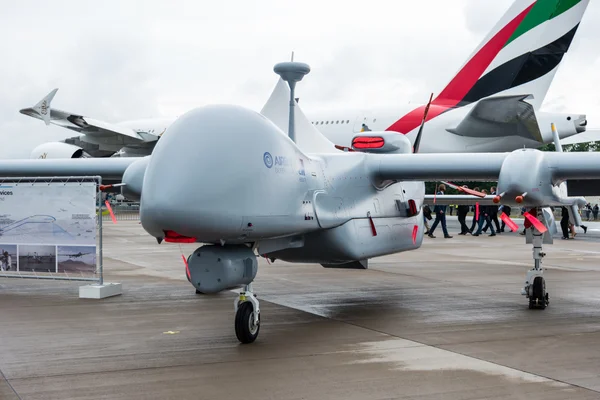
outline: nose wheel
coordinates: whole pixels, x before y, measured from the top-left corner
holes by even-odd
[[[235,321],[235,329],[236,335],[239,341],[244,344],[253,343],[258,336],[260,328],[260,313],[259,302],[258,300],[252,291],[252,287],[249,283],[235,300],[234,307],[236,312]]]
[[[544,278],[538,275],[534,280],[532,285],[530,285],[528,289],[529,293],[529,309],[539,309],[544,310],[549,304],[549,295],[546,291],[545,282]]]

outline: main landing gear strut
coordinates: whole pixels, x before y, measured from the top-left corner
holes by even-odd
[[[527,272],[527,276],[525,284],[521,292],[529,301],[529,309],[545,309],[549,304],[549,295],[547,291],[544,276],[544,270],[542,266],[542,258],[546,255],[542,250],[544,234],[539,231],[533,226],[530,228],[532,237],[533,251],[534,267]],[[540,209],[537,216],[540,221],[543,217],[541,209]]]
[[[234,308],[236,313],[235,320],[235,330],[238,340],[242,343],[246,344],[254,342],[258,336],[260,328],[260,311],[259,302],[252,289],[252,282],[251,284],[246,285],[234,302]]]

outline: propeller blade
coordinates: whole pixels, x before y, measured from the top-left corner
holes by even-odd
[[[442,181],[442,183],[454,189],[464,193],[472,195],[477,197],[484,198],[487,196],[485,193],[480,192],[467,188],[462,187],[451,183],[452,182],[448,182]]]
[[[524,212],[524,216],[540,233],[544,233],[548,230],[546,226],[537,218],[528,212]]]
[[[423,117],[422,122],[415,140],[414,149],[413,153],[418,153],[419,148],[422,135],[424,127],[426,121],[430,106],[432,102],[433,98],[433,93],[432,93],[429,101],[425,108]]]
[[[510,228],[512,232],[514,232],[518,231],[518,226],[509,216],[504,213],[502,213],[500,217],[501,220]]]

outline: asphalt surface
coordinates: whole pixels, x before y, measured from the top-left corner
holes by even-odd
[[[451,239],[427,238],[421,250],[371,260],[369,271],[330,270],[315,266],[261,261],[255,288],[261,302],[261,333],[253,345],[239,345],[234,334],[233,292],[209,296],[197,295],[185,277],[181,253],[189,254],[195,245],[156,244],[134,221],[105,226],[104,249],[106,281],[123,282],[124,295],[104,300],[78,299],[79,283],[0,279],[0,399],[395,399],[600,399],[600,224],[589,223],[589,233],[545,247],[546,279],[551,301],[547,310],[529,310],[520,290],[531,262],[531,248],[517,233],[475,237],[456,236],[457,223],[450,220]]]

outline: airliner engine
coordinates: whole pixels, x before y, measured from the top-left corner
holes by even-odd
[[[35,159],[48,159],[81,158],[90,158],[92,157],[80,147],[65,143],[59,142],[48,142],[36,147],[31,153],[30,158]]]

